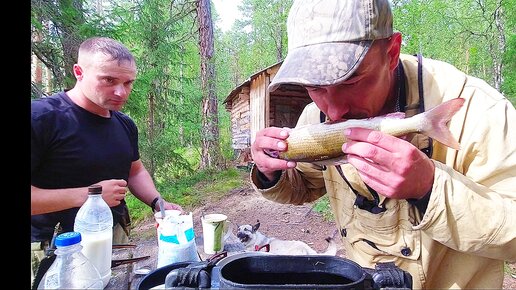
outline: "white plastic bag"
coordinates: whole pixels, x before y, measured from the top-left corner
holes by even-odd
[[[187,215],[167,215],[159,222],[157,231],[158,235],[158,255],[157,268],[159,268],[176,262],[193,261],[200,261],[195,241],[195,235],[193,227],[193,221],[192,212]]]

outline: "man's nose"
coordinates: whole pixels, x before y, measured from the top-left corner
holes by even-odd
[[[336,91],[331,89],[327,91],[326,101],[327,99],[327,110],[326,114],[329,119],[333,121],[342,119],[345,115],[349,112],[350,108],[349,104],[345,101],[346,96],[344,96]]]
[[[122,83],[121,85],[117,85],[115,88],[115,94],[118,96],[126,96],[128,94],[128,90],[126,88]]]
[[[349,110],[349,106],[340,104],[336,105],[332,105],[328,106],[327,112],[326,114],[329,119],[333,121],[335,121],[343,119],[343,118]]]

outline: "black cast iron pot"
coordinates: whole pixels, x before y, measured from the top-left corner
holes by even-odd
[[[159,285],[163,288],[168,289],[208,288],[215,289],[378,289],[382,288],[401,289],[412,289],[412,278],[407,272],[403,271],[391,263],[380,264],[374,269],[363,268],[353,261],[335,256],[309,255],[298,256],[290,255],[274,255],[261,252],[248,252],[236,254],[222,259],[215,264],[210,265],[206,262],[184,262],[176,263],[159,268],[151,272],[141,280],[137,288],[139,290],[146,290]]]

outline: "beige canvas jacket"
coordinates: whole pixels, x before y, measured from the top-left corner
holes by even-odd
[[[255,167],[250,174],[255,189],[268,199],[283,203],[301,204],[313,201],[327,193],[337,226],[340,230],[347,257],[364,267],[373,268],[376,263],[394,261],[396,265],[411,273],[415,289],[501,289],[503,280],[503,260],[516,261],[516,112],[511,103],[498,92],[481,80],[466,75],[449,64],[429,59],[423,59],[424,96],[426,110],[452,98],[462,97],[466,100],[464,105],[448,124],[455,138],[461,143],[461,149],[456,151],[434,141],[432,158],[435,165],[434,183],[426,212],[422,217],[416,207],[403,200],[393,200],[380,197],[380,204],[388,209],[384,212],[375,214],[354,207],[355,196],[333,165],[324,170],[319,166],[299,162],[297,168],[283,172],[277,184],[268,189],[259,189],[260,185]],[[417,58],[407,55],[401,55],[407,83],[407,108],[417,108],[418,101],[417,68]],[[340,167],[352,186],[368,199],[373,198],[353,167],[346,163]],[[306,107],[299,119],[298,125],[320,122],[318,108],[312,103]],[[415,135],[411,142],[423,149],[429,140],[421,135]],[[409,116],[417,113],[417,109],[410,109],[405,113]]]

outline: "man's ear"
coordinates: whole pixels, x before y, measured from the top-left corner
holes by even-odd
[[[399,61],[399,57],[401,49],[402,36],[400,32],[395,32],[390,38],[387,49],[388,49],[387,53],[388,53],[390,60],[389,65],[391,70],[394,70],[397,66]]]
[[[83,71],[81,67],[78,64],[74,64],[73,68],[73,72],[77,80],[81,80],[83,77]]]

